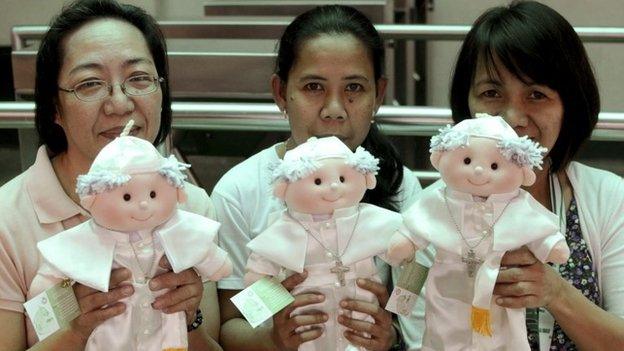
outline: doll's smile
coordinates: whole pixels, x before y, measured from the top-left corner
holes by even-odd
[[[486,181],[480,184],[478,183],[472,182],[469,178],[467,181],[471,184],[477,186],[482,186],[488,183],[490,182],[488,181]]]
[[[150,215],[146,218],[145,219],[141,219],[133,217],[130,217],[133,219],[137,221],[139,221],[143,222],[149,220],[153,215],[154,214]]]

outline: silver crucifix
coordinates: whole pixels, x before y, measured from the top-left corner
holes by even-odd
[[[469,249],[467,253],[462,256],[462,262],[466,264],[467,265],[468,275],[469,277],[473,278],[477,269],[483,262],[484,261],[477,257],[473,249]]]
[[[350,269],[349,267],[344,265],[340,259],[336,259],[335,262],[335,266],[330,269],[330,272],[336,274],[339,281],[340,286],[345,286],[346,284],[345,277],[345,273],[351,270]]]

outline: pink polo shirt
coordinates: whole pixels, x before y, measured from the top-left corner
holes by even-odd
[[[78,224],[88,219],[90,215],[67,196],[55,174],[45,146],[40,146],[35,162],[30,168],[7,183],[0,188],[0,309],[24,313],[23,306],[31,283],[38,269],[41,258],[36,247],[37,242]],[[188,200],[181,208],[211,218],[215,217],[212,203],[204,190],[187,183],[185,189],[188,195]],[[28,341],[29,347],[37,340],[29,324],[28,329]]]

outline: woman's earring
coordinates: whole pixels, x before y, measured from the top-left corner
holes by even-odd
[[[285,109],[282,111],[283,117],[284,119],[288,120],[288,115],[286,110]]]
[[[375,111],[374,113],[373,111],[372,116],[370,123],[373,124],[375,123]]]

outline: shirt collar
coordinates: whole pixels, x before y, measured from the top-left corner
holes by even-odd
[[[34,210],[38,218],[40,223],[48,224],[62,221],[80,214],[89,217],[89,214],[71,199],[64,191],[54,171],[45,145],[42,145],[38,150],[35,162],[31,167],[26,182],[26,190],[33,204]]]
[[[334,220],[339,218],[348,217],[356,213],[360,205],[356,205],[350,207],[342,208],[334,210],[333,215],[328,220]],[[291,216],[297,220],[301,221],[312,222],[314,217],[310,214],[302,213],[289,209],[288,212]]]
[[[485,202],[486,203],[508,202],[511,199],[518,195],[519,189],[507,193],[493,194],[489,196]],[[473,201],[473,195],[468,193],[453,190],[447,187],[447,193],[449,197],[455,199],[465,201]]]

